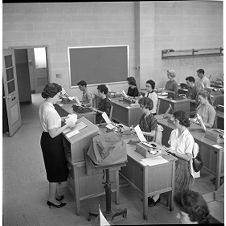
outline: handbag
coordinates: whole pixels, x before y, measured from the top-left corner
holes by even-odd
[[[203,166],[203,163],[200,152],[199,150],[197,154],[195,158],[194,156],[194,152],[192,152],[193,156],[192,160],[194,160],[192,162],[194,171],[197,172],[199,172]]]

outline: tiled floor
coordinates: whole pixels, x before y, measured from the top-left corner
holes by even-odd
[[[88,199],[81,202],[81,212],[80,216],[75,216],[75,208],[72,195],[65,185],[65,197],[66,207],[58,209],[54,208],[49,208],[46,204],[48,193],[48,184],[46,180],[46,175],[39,142],[40,141],[41,129],[38,117],[38,108],[41,99],[39,93],[32,96],[32,104],[21,105],[22,122],[22,126],[15,135],[11,137],[3,136],[3,225],[9,226],[19,225],[17,226],[38,225],[52,225],[57,226],[68,225],[91,225],[94,220],[87,222],[88,211],[97,207],[99,202],[103,210],[105,207],[105,200],[104,196],[97,198]],[[179,223],[176,217],[177,210],[170,212],[165,205],[164,196],[161,200],[161,202],[154,207],[150,207],[148,211],[149,217],[148,221],[144,221],[142,217],[142,203],[140,194],[132,187],[125,184],[125,181],[121,180],[119,182],[125,185],[120,188],[120,203],[118,207],[127,207],[128,211],[127,219],[122,220],[120,217],[116,217],[114,223],[121,225],[162,224],[174,224]],[[209,180],[214,177],[204,172],[201,176],[195,183],[192,189],[203,194],[213,191],[215,186]]]

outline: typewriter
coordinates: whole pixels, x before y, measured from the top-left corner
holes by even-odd
[[[77,113],[83,113],[92,112],[93,111],[92,108],[83,106],[81,105],[82,106],[74,105],[72,107],[74,112]]]

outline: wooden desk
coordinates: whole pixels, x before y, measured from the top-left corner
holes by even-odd
[[[171,155],[162,155],[169,162],[153,166],[144,165],[141,161],[144,157],[135,151],[136,147],[135,145],[127,144],[127,149],[128,161],[126,167],[121,168],[120,174],[134,186],[143,196],[143,217],[146,221],[148,218],[148,197],[158,194],[169,192],[169,196],[168,203],[170,211],[173,210],[174,183],[175,179],[175,164],[176,158]]]
[[[72,106],[74,105],[72,104],[63,104],[61,107],[69,113],[71,114],[76,113],[78,117],[79,118],[84,117],[86,118],[91,122],[95,124],[96,124],[96,112],[94,111],[83,113],[78,113],[74,112]]]
[[[224,175],[224,149],[222,145],[221,146],[220,150],[212,145],[217,144],[217,143],[213,141],[206,138],[205,137],[205,133],[200,129],[202,128],[198,125],[192,124],[189,130],[193,136],[195,140],[199,146],[199,148],[205,168],[208,171],[216,176],[216,189],[218,189],[220,185],[220,177]],[[171,131],[175,128],[174,124],[163,118],[163,115],[157,115],[156,117],[158,121],[159,124],[163,126],[163,138],[162,142],[164,146],[169,146],[168,142]]]
[[[85,161],[84,157],[92,141],[92,138],[99,133],[99,128],[95,125],[91,123],[88,119],[83,117],[77,120],[79,124],[80,120],[88,126],[80,131],[80,133],[70,138],[64,137],[63,141],[67,162],[68,162],[69,174],[68,184],[69,190],[71,190],[74,196],[76,210],[76,214],[79,215],[80,211],[80,201],[85,199],[99,196],[105,194],[104,190],[103,181],[103,175],[101,171],[96,172],[91,175],[87,175]],[[119,167],[111,170],[110,174],[112,182],[112,191],[116,193],[116,202],[118,202],[119,182]]]
[[[217,128],[224,130],[224,112],[217,110],[216,109],[216,113],[215,124]]]
[[[113,98],[112,100],[111,98],[112,107],[113,105],[112,119],[127,126],[132,126],[132,125],[136,126],[138,124],[142,114],[143,114],[142,111],[139,106],[132,106],[128,103],[123,101],[120,101],[120,98]]]
[[[168,98],[164,96],[158,96],[159,105],[159,109],[157,114],[164,114],[168,108],[169,106],[169,104],[171,104],[173,112],[180,110],[182,110],[186,112],[190,113],[190,100],[186,98],[182,99],[175,100]]]

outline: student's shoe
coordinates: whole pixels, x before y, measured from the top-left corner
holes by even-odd
[[[66,204],[67,203],[61,203],[58,205],[55,204],[49,201],[47,201],[47,206],[48,204],[49,208],[52,206],[58,208],[64,207]]]
[[[62,201],[64,199],[64,195],[60,196],[58,196],[60,197],[55,199],[58,201]]]
[[[154,199],[149,197],[148,200],[148,206],[155,206],[159,201],[160,203],[160,196],[156,201],[152,200]]]

